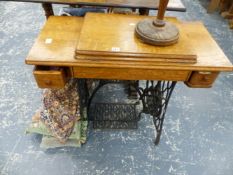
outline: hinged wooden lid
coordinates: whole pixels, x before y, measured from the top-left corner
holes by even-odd
[[[180,38],[178,43],[174,45],[165,47],[153,46],[143,43],[136,37],[134,32],[136,24],[145,17],[140,16],[112,14],[100,14],[88,13],[85,18],[76,52],[78,57],[83,55],[92,56],[103,56],[106,60],[108,56],[117,58],[122,61],[127,58],[134,58],[140,60],[146,59],[151,62],[180,63],[196,63],[197,54],[195,52],[192,48],[190,42],[191,39],[188,35],[187,31],[181,27],[182,23],[181,23],[175,18],[168,18],[168,20],[176,24],[179,29],[180,27]]]

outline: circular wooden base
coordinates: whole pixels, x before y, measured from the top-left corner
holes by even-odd
[[[179,31],[177,27],[173,24],[169,22],[165,22],[165,25],[161,27],[162,26],[156,26],[153,19],[147,19],[140,21],[137,25],[135,29],[135,33],[138,38],[144,42],[153,45],[162,46],[166,46],[171,45],[177,43],[177,42],[179,38]]]

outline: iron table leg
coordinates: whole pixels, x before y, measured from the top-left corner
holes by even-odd
[[[139,95],[139,97],[142,102],[143,106],[143,108],[142,112],[153,116],[153,122],[155,126],[156,132],[155,145],[158,145],[159,143],[162,131],[163,124],[168,103],[172,93],[175,87],[176,83],[175,81],[146,81],[146,85],[145,87],[141,87],[136,84],[135,87]]]

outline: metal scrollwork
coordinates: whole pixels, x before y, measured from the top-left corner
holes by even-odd
[[[176,82],[172,81],[146,81],[146,83],[145,87],[141,87],[137,85],[139,83],[135,84],[135,88],[137,91],[139,95],[140,100],[141,100],[143,105],[143,109],[142,112],[146,114],[149,114],[153,116],[153,120],[157,133],[155,141],[156,146],[159,143],[162,131],[163,123],[168,103],[173,90],[176,84]]]
[[[107,80],[102,80],[96,81],[94,88],[90,92],[90,88],[88,88],[88,84],[87,80],[83,79],[79,79],[78,83],[79,85],[80,105],[87,107],[88,115],[88,120],[97,121],[95,127],[98,128],[104,124],[110,123],[115,128],[127,128],[127,125],[130,129],[134,127],[129,127],[132,122],[132,126],[136,126],[134,122],[138,120],[137,116],[134,121],[128,120],[126,127],[122,127],[124,124],[121,119],[119,121],[115,119],[115,121],[111,121],[110,118],[105,118],[102,122],[99,114],[103,115],[103,111],[117,108],[121,109],[114,114],[122,116],[122,109],[124,112],[127,108],[127,104],[121,105],[123,104],[96,104],[94,108],[96,108],[96,114],[98,114],[98,119],[94,115],[89,115],[91,103],[93,98],[98,90],[106,84],[125,83],[131,88],[130,91],[133,92],[137,92],[138,96],[134,95],[134,99],[139,97],[139,100],[141,100],[143,107],[141,113],[150,114],[153,118],[153,122],[155,126],[156,132],[157,130],[155,141],[156,146],[159,143],[162,131],[163,124],[168,103],[172,93],[175,87],[176,83],[175,81],[151,81],[147,80],[144,86],[140,86],[139,81],[129,81]],[[132,107],[133,111],[136,108]],[[111,116],[109,114],[105,116]],[[123,125],[121,127],[119,123]],[[104,108],[100,106],[104,106]],[[135,114],[135,112],[131,112]]]

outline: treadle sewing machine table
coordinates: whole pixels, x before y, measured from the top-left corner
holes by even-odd
[[[50,17],[35,42],[26,60],[26,64],[35,65],[34,74],[36,80],[39,87],[44,88],[59,88],[63,87],[69,78],[78,78],[80,88],[85,89],[86,79],[111,80],[120,80],[130,82],[126,80],[136,80],[130,85],[135,88],[143,105],[143,112],[152,115],[157,134],[155,143],[158,144],[160,139],[165,114],[169,99],[177,82],[184,82],[189,88],[210,88],[220,72],[233,70],[232,64],[227,58],[201,22],[186,22],[180,21],[175,18],[165,18],[169,21],[172,21],[180,29],[180,41],[175,45],[163,47],[153,46],[141,43],[134,35],[135,24],[139,21],[145,18],[145,16],[110,14],[102,14],[88,13],[85,18],[75,17]],[[87,105],[90,98],[86,95],[81,94],[82,96],[83,105]],[[140,87],[137,82],[140,80],[146,80],[146,87]],[[105,53],[109,49],[113,52]],[[59,67],[54,71],[53,67]],[[101,52],[96,51],[98,48]],[[120,57],[116,57],[117,53]]]
[[[54,14],[52,6],[52,4],[63,4],[75,6],[86,6],[103,7],[124,8],[126,8],[139,9],[139,13],[142,15],[147,15],[149,14],[149,10],[153,10],[158,9],[159,1],[160,0],[0,0],[3,1],[22,2],[41,3],[44,9],[46,17],[53,16]],[[170,0],[167,10],[170,11],[181,11],[183,12],[187,10],[181,1],[182,0]]]

